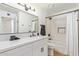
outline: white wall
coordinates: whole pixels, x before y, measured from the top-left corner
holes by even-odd
[[[45,17],[47,16],[47,13],[41,10],[37,9],[38,19],[39,17],[39,23],[45,25],[45,19],[46,21]]]

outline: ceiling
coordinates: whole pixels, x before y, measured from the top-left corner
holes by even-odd
[[[64,10],[63,10],[72,9],[72,8],[75,8],[78,4],[77,3],[30,3],[31,6],[34,7],[36,10],[39,9],[49,14],[53,14]],[[16,13],[17,10],[8,6],[7,6],[0,4],[0,8],[4,10],[11,11],[11,12]],[[5,7],[5,8],[2,7]],[[6,9],[5,9],[6,8]],[[14,11],[13,11],[14,10]]]
[[[77,5],[77,3],[31,3],[31,7],[32,6],[36,8],[40,9],[49,13],[52,13],[50,12],[55,13],[56,13],[60,11],[62,11],[68,9],[75,8]]]
[[[18,11],[18,9],[11,7],[5,4],[1,4],[0,2],[0,9],[3,10],[14,13],[16,14]]]

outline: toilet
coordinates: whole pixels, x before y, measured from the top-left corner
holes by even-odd
[[[54,56],[54,52],[55,46],[53,43],[49,42],[48,43],[48,56]]]

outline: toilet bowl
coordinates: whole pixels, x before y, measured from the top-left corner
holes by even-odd
[[[49,41],[48,46],[48,56],[54,56],[54,50],[55,46],[54,43],[50,43]]]

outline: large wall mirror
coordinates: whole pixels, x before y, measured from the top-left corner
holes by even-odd
[[[37,16],[30,14],[25,11],[23,11],[19,9],[12,7],[6,4],[0,4],[0,34],[4,34],[17,33],[23,33],[34,32],[38,33],[39,32],[38,28],[39,30],[39,20]]]
[[[18,15],[19,15],[19,17],[18,24],[19,22],[18,27],[18,31],[19,33],[30,32],[38,32],[38,26],[39,28],[38,23],[38,17],[34,15],[27,13],[23,11],[20,11]]]

